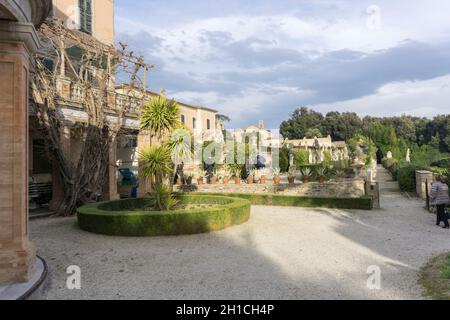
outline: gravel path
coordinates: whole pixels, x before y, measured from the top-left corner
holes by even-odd
[[[246,224],[215,233],[189,236],[149,238],[125,238],[101,236],[80,231],[75,224],[75,219],[44,219],[31,222],[32,238],[38,245],[39,254],[47,259],[50,271],[50,278],[46,290],[46,297],[52,299],[308,299],[421,299],[422,288],[417,283],[419,268],[426,263],[430,256],[450,250],[450,232],[434,226],[435,217],[422,209],[423,203],[394,193],[384,195],[382,199],[383,209],[369,212],[363,211],[266,207],[253,206],[251,220]],[[82,271],[82,290],[66,290],[66,268],[70,265],[79,265]],[[381,268],[382,281],[380,290],[368,290],[367,285],[367,268],[373,264]]]

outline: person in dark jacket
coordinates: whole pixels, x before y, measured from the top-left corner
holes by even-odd
[[[436,206],[437,210],[437,221],[436,225],[439,226],[442,221],[446,225],[443,227],[449,229],[450,227],[448,220],[448,216],[446,212],[446,206],[450,204],[449,190],[448,185],[444,183],[444,179],[442,176],[438,176],[432,186],[430,197],[431,205]]]

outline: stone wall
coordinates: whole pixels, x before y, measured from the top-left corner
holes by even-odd
[[[288,184],[275,185],[270,183],[264,185],[258,184],[246,184],[236,185],[233,183],[226,185],[221,184],[211,185],[205,185],[197,186],[197,192],[215,193],[219,192],[228,193],[268,194],[294,195],[301,196],[337,197],[346,198],[357,198],[365,195],[365,181],[361,179],[356,180],[348,180],[319,183],[317,182]],[[178,188],[182,190],[184,187]]]

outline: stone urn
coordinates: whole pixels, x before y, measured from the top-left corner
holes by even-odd
[[[266,184],[267,180],[266,176],[261,176],[260,179],[260,184]]]
[[[280,185],[281,183],[281,177],[279,176],[275,176],[273,180],[274,180],[274,184],[276,185]]]

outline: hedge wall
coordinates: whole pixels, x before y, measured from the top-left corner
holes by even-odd
[[[185,203],[206,204],[214,204],[219,206],[201,209],[179,210],[161,212],[145,210],[150,200],[146,199],[132,199],[92,204],[78,208],[77,212],[78,224],[81,229],[93,233],[118,236],[156,236],[190,234],[203,233],[222,229],[247,222],[250,216],[251,203],[245,199],[211,195],[188,194],[190,195],[179,195],[179,200]]]
[[[221,194],[230,197],[236,197],[248,200],[250,201],[252,205],[279,206],[304,207],[314,208],[319,207],[343,209],[348,209],[373,210],[373,197],[349,198],[316,197],[295,196],[268,194],[254,194],[232,193],[228,193],[226,194]],[[202,196],[210,193],[200,193]],[[220,195],[220,193],[212,193],[215,195]]]

